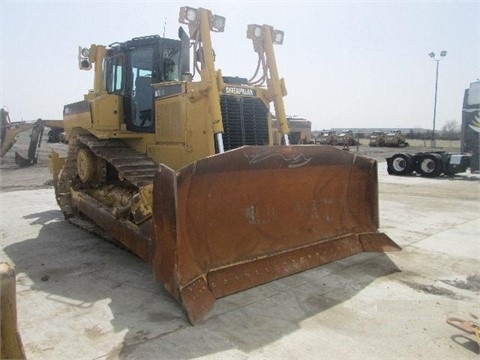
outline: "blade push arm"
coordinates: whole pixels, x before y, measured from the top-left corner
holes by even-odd
[[[220,153],[224,152],[222,133],[224,132],[220,103],[220,93],[223,88],[223,83],[221,71],[216,71],[214,63],[214,52],[212,46],[210,31],[223,32],[225,22],[225,18],[217,15],[213,15],[210,10],[202,9],[204,8],[195,9],[188,7],[182,7],[180,10],[179,22],[188,24],[190,37],[194,40],[196,45],[201,55],[202,68],[200,72],[203,92],[208,97],[212,128],[216,138],[218,147]]]
[[[261,60],[264,64],[269,74],[265,74],[267,78],[267,86],[270,101],[273,101],[276,115],[282,135],[284,136],[285,144],[289,146],[289,141],[288,137],[289,131],[284,104],[283,97],[287,95],[284,79],[280,79],[278,73],[273,44],[283,44],[284,31],[275,30],[272,26],[266,25],[261,26],[252,24],[247,27],[247,38],[252,39],[255,51],[258,53]]]

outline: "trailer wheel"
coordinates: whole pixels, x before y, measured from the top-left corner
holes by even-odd
[[[399,153],[394,155],[388,159],[388,173],[394,175],[407,175],[413,172],[413,161],[411,155]]]
[[[428,177],[436,177],[440,175],[443,171],[442,161],[442,157],[440,154],[432,153],[425,154],[417,161],[416,170],[421,176]]]

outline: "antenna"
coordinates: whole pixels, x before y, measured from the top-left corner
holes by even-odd
[[[165,34],[167,21],[167,17],[165,17],[164,25],[163,34],[163,38],[165,38]]]

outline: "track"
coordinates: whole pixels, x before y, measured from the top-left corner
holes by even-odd
[[[120,179],[125,180],[137,188],[152,183],[157,167],[153,161],[144,154],[136,151],[132,149],[121,140],[116,139],[100,140],[91,135],[82,135],[77,137],[78,141],[82,144],[86,145],[96,156],[103,159],[114,167],[117,172]]]
[[[139,227],[128,221],[117,219],[111,208],[89,195],[89,191],[97,188],[108,187],[127,190],[134,193],[138,188],[152,183],[157,167],[154,162],[145,155],[132,149],[120,139],[100,140],[91,135],[78,135],[69,146],[66,162],[58,178],[55,188],[57,201],[66,219],[74,225],[103,238],[108,241],[134,252],[142,258],[146,258],[145,244],[141,246],[141,251],[135,251],[139,243],[148,243],[151,220],[146,221]],[[86,146],[100,160],[97,175],[93,183],[82,183],[78,176],[77,163],[79,151]],[[96,222],[100,220],[99,226],[81,214],[72,196],[75,192],[85,198],[89,198],[88,203],[98,202],[98,214],[88,216]],[[121,236],[111,229],[107,230],[111,226],[116,227]],[[106,218],[111,218],[102,224],[101,220]]]
[[[91,135],[78,135],[69,147],[66,163],[60,174],[56,188],[56,196],[60,207],[67,218],[73,216],[73,210],[71,207],[71,200],[70,187],[84,187],[77,178],[77,158],[79,150],[83,146],[87,146],[97,157],[102,159],[113,167],[118,175],[119,179],[137,188],[152,183],[157,167],[154,162],[145,155],[132,149],[121,140],[114,139],[104,140],[100,140]],[[100,182],[106,182],[106,168]]]

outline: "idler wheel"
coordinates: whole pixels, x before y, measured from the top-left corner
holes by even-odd
[[[87,183],[92,181],[95,179],[96,167],[96,158],[94,154],[87,148],[81,148],[78,153],[77,158],[77,173],[79,178],[82,183]]]

